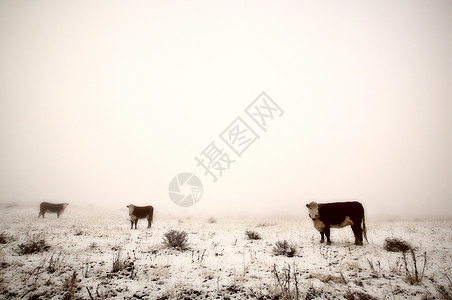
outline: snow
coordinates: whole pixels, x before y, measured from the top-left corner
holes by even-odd
[[[319,244],[320,236],[305,213],[298,218],[230,218],[213,216],[217,222],[211,222],[206,218],[179,218],[161,214],[156,209],[153,227],[146,230],[147,220],[139,220],[137,230],[131,230],[127,209],[108,208],[101,211],[93,207],[70,205],[58,220],[55,214],[46,214],[46,219],[38,218],[38,205],[2,205],[0,232],[7,242],[0,244],[0,298],[92,299],[157,299],[180,298],[279,299],[290,297],[304,299],[432,299],[451,295],[452,246],[452,220],[380,221],[366,218],[369,243],[362,246],[353,246],[354,238],[350,227],[332,230],[332,245]],[[402,238],[413,246],[420,282],[411,282],[406,275],[414,275],[414,264],[411,252],[406,255],[408,274],[402,253],[385,251],[384,242],[387,237]],[[184,251],[169,249],[162,243],[162,236],[171,229],[184,230],[189,234],[188,249]],[[43,238],[50,249],[33,254],[21,255],[17,251],[20,244]],[[296,245],[297,253],[294,257],[276,256],[273,251],[276,241],[286,240]],[[113,261],[119,250],[124,266],[119,272],[113,272]],[[245,235],[246,230],[257,231],[262,238],[258,240],[249,240]],[[284,282],[284,274],[290,274],[290,278]]]

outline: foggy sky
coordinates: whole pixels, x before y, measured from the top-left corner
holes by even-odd
[[[284,1],[6,1],[0,0],[0,202],[38,202],[43,200],[85,204],[101,204],[121,207],[129,203],[154,205],[156,211],[197,212],[285,213],[303,216],[307,214],[305,204],[314,200],[321,202],[345,199],[360,199],[370,214],[452,216],[452,98],[452,5],[450,1],[310,2]],[[285,112],[270,123],[266,132],[256,130],[260,137],[240,158],[220,143],[219,136],[236,117],[244,115],[244,110],[264,90]],[[169,200],[168,187],[171,178],[182,172],[193,172],[203,181],[204,193],[199,203],[190,208],[180,208]],[[236,160],[215,184],[196,163],[195,159],[214,140]]]

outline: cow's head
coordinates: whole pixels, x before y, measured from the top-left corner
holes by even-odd
[[[69,204],[68,203],[64,203],[63,205],[63,209],[65,209]]]
[[[305,204],[309,211],[309,216],[313,221],[319,218],[320,217],[319,212],[319,207],[318,203],[314,202],[312,202],[308,204]]]
[[[132,204],[128,205],[127,204],[127,208],[129,209],[129,216],[133,213],[134,209],[134,205]]]

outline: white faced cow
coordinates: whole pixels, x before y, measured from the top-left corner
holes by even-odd
[[[40,205],[40,211],[38,217],[38,219],[41,215],[44,218],[45,213],[57,213],[57,219],[61,215],[69,204],[67,203],[63,203],[55,204],[46,202],[42,202]]]
[[[355,245],[363,245],[363,233],[367,242],[365,219],[364,216],[364,209],[360,202],[340,202],[319,204],[315,202],[312,202],[306,205],[309,211],[309,217],[313,220],[314,226],[321,234],[321,238],[320,242],[324,243],[324,234],[327,238],[327,244],[331,245],[330,234],[330,228],[341,228],[350,225],[353,231],[355,238]],[[363,226],[361,227],[361,222]]]
[[[133,228],[133,224],[135,224],[135,229],[137,229],[137,225],[138,219],[140,219],[147,218],[148,222],[148,227],[146,228],[151,228],[151,226],[153,219],[153,214],[154,210],[153,206],[136,206],[132,204],[128,205],[128,206],[131,225],[131,229]]]

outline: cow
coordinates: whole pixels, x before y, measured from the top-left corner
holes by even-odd
[[[44,219],[45,217],[45,213],[57,213],[57,219],[61,215],[69,204],[67,203],[60,203],[56,204],[47,202],[43,202],[41,203],[40,204],[40,211],[38,217],[38,219],[41,215]]]
[[[153,214],[154,210],[153,206],[138,206],[131,204],[126,206],[129,209],[129,213],[131,225],[131,229],[133,229],[133,224],[135,224],[135,229],[137,229],[137,225],[138,219],[140,219],[147,218],[148,222],[148,227],[146,228],[151,228],[151,226],[153,219]]]
[[[355,201],[353,202],[345,202],[327,203],[319,204],[321,203],[312,202],[306,205],[309,211],[309,216],[312,220],[315,228],[320,232],[321,238],[320,242],[324,243],[324,235],[326,235],[328,245],[331,245],[330,234],[330,228],[341,228],[350,225],[353,231],[355,238],[355,245],[363,245],[363,233],[367,243],[366,227],[364,213],[364,209],[361,203]],[[362,228],[360,227],[362,222]]]

